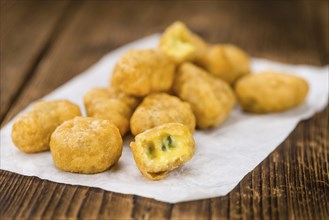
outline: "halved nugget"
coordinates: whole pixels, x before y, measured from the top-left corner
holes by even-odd
[[[181,123],[185,125],[189,128],[191,132],[194,132],[195,126],[196,125],[195,118],[189,103],[182,101],[178,98],[174,96],[169,95],[165,93],[156,93],[147,96],[137,108],[133,114],[130,121],[130,125],[132,134],[136,135],[145,131],[151,128],[164,124],[174,122]]]
[[[192,134],[189,129],[189,128],[182,124],[178,123],[168,123],[163,125],[150,129],[136,136],[135,141],[130,144],[137,167],[144,176],[151,180],[159,180],[164,178],[168,172],[182,165],[188,161],[193,157],[195,150],[195,143]]]
[[[49,143],[50,137],[53,132],[56,128],[58,126],[65,121],[73,118],[77,116],[81,116],[80,108],[76,105],[66,100],[54,100],[52,101],[40,101],[35,104],[30,111],[24,114],[17,119],[14,123],[12,129],[12,140],[15,145],[20,150],[27,153],[32,153],[44,151],[49,150]]]
[[[177,21],[179,22],[175,22],[166,29],[161,38],[159,44],[159,49],[163,52],[169,57],[176,63],[178,64],[196,59],[198,57],[203,56],[208,47],[207,43],[200,37],[192,32],[186,27],[184,23]]]

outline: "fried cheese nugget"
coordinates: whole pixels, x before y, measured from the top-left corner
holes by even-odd
[[[248,54],[241,49],[236,46],[229,44],[219,45],[221,44],[211,45],[205,55],[198,58],[195,62],[200,66],[204,68],[209,72],[215,76],[220,78],[232,85],[241,77],[250,73],[250,63]]]
[[[111,85],[118,90],[131,95],[141,97],[145,96],[152,92],[163,92],[168,91],[171,87],[173,82],[174,76],[175,64],[164,54],[159,51],[153,50],[131,50],[126,53],[121,58],[117,63],[113,72],[111,81]]]
[[[238,47],[231,44],[227,44],[219,45],[221,44],[210,45],[200,37],[191,31],[181,22],[175,22],[166,29],[159,43],[159,49],[162,51],[176,63],[179,64],[190,61],[193,62],[202,67],[212,74],[224,80],[230,84],[233,85],[238,78],[250,73],[250,63],[248,54]]]
[[[81,112],[78,106],[68,101],[64,100],[56,100],[52,101],[41,101],[36,103],[29,112],[26,113],[19,117],[14,123],[12,129],[12,140],[18,149],[24,152],[29,153],[34,153],[49,150],[49,144],[50,136],[56,128],[58,126],[65,121],[73,118],[77,116],[81,116]]]
[[[180,99],[174,96],[169,95],[165,93],[156,93],[147,96],[137,108],[133,114],[130,121],[130,125],[132,134],[136,135],[154,127],[164,124],[172,122],[182,123],[188,127],[193,134],[196,122],[195,121],[195,117],[189,104],[180,100]]]
[[[220,125],[229,115],[235,103],[235,98],[234,93],[228,83],[218,78],[213,77],[205,71],[190,63],[184,63],[179,68],[173,88],[176,94],[183,100],[188,102],[191,106],[196,118],[197,127],[202,129]]]
[[[53,160],[56,166],[63,171],[89,174],[102,172],[108,169],[120,159],[122,152],[122,139],[118,129],[114,124],[107,120],[102,120],[86,117],[75,117],[75,118],[65,122],[56,129],[51,136],[50,145]]]
[[[208,48],[208,44],[200,37],[192,32],[186,27],[184,23],[177,21],[171,25],[164,31],[163,35],[160,40],[159,45],[159,49],[162,51],[176,63],[178,64],[196,59],[198,57],[202,57]]]
[[[182,165],[188,161],[193,157],[195,149],[195,143],[192,134],[187,126],[179,123],[168,123],[151,129],[139,134],[135,137],[135,141],[130,144],[137,167],[144,176],[151,180],[159,180],[164,178],[168,172]]]
[[[129,130],[129,124],[130,118],[134,110],[139,102],[139,99],[125,94],[114,89],[100,88],[95,88],[88,91],[84,96],[84,103],[88,116],[100,119],[105,119],[110,121],[116,125],[119,129],[122,136],[124,136]]]
[[[256,74],[249,75],[240,79],[236,84],[235,88],[235,92],[239,102],[242,107],[244,111],[256,113],[262,113],[279,112],[287,110],[295,107],[303,103],[307,95],[308,91],[308,83],[303,79],[299,77],[287,74],[267,71]]]

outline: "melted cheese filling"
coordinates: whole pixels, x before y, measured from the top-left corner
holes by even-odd
[[[189,147],[186,147],[186,143],[185,142],[184,137],[175,135],[163,135],[159,138],[160,137],[154,137],[146,142],[143,143],[147,145],[144,149],[147,156],[149,165],[163,166],[167,166],[169,164],[173,163],[178,160],[182,160],[184,156],[189,154]]]
[[[161,48],[166,52],[166,54],[177,59],[178,60],[183,61],[188,59],[195,53],[196,49],[192,44],[183,41],[177,37],[174,37],[165,45]]]

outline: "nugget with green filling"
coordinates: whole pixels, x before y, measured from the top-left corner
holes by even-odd
[[[184,23],[178,21],[169,26],[164,32],[160,40],[159,45],[159,49],[172,59],[175,63],[179,64],[185,62],[194,60],[198,57],[203,56],[205,52],[208,48],[208,44],[200,37],[192,32],[186,27]]]
[[[151,180],[159,180],[164,178],[168,172],[182,165],[188,161],[193,157],[195,150],[195,143],[190,129],[185,125],[178,123],[168,123],[157,127],[155,127],[137,135],[135,141],[130,144],[136,164],[142,175]]]

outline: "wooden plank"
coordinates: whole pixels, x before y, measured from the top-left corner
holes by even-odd
[[[125,20],[126,16],[120,11],[125,10],[128,12],[133,10],[133,6],[127,2],[121,2],[116,5],[112,2],[92,2],[89,1],[82,3],[81,8],[64,32],[60,35],[58,40],[54,44],[54,49],[50,49],[46,60],[42,60],[38,66],[36,74],[26,86],[18,103],[15,103],[4,123],[30,102],[50,92],[54,89],[81,72],[97,61],[107,52],[114,49],[119,46],[153,32],[152,26],[147,31],[147,25],[144,25],[147,19],[147,14],[134,19],[132,25],[130,20]],[[144,26],[146,30],[142,33],[137,29]],[[123,9],[118,11],[120,4]],[[118,25],[118,20],[123,22]]]
[[[240,193],[239,191],[241,198],[241,213],[242,219],[253,219],[253,213],[254,215],[252,208],[253,197],[252,190],[252,175],[248,174],[250,175],[245,176],[239,185],[240,185]]]
[[[168,219],[171,217],[172,207],[173,205],[166,203],[161,202],[146,198],[136,196],[134,199],[135,203],[135,205],[132,216],[133,219],[156,219],[154,218],[161,219]]]
[[[317,50],[321,51],[320,55],[321,64],[324,65],[329,63],[329,28],[328,30],[329,22],[329,1],[320,1],[316,2],[312,1],[304,1],[300,3],[300,8],[304,14],[302,22],[311,28],[311,35],[316,35],[318,40],[314,42],[314,46],[315,46]]]
[[[221,196],[223,197],[212,198],[210,201],[211,208],[210,219],[225,219],[229,217],[229,204],[230,206],[229,196]]]
[[[34,69],[41,58],[46,52],[62,20],[61,18],[68,5],[68,1],[1,1],[1,15],[0,22],[1,32],[0,37],[1,45],[0,49],[1,57],[1,69],[0,106],[0,120],[2,120],[12,103],[18,96],[24,86],[29,80],[34,73]]]
[[[252,209],[253,217],[256,219],[261,219],[262,215],[262,202],[263,196],[261,188],[262,184],[261,171],[261,165],[258,165],[252,172],[251,174],[252,178],[252,193],[251,191],[252,197]]]
[[[211,215],[211,208],[210,199],[206,199],[208,200],[201,200],[189,202],[186,202],[174,204],[172,208],[171,219],[193,219],[197,220],[202,219],[209,219]]]
[[[107,218],[114,219],[130,219],[133,214],[133,209],[134,205],[133,200],[132,200],[130,195],[125,195],[117,193],[107,192],[105,192],[104,195],[103,200],[100,211],[98,214],[98,218],[101,219],[109,219]]]
[[[73,77],[95,62],[107,52],[130,41],[160,30],[175,20],[182,20],[211,42],[232,42],[244,48],[253,55],[270,58],[285,62],[318,64],[324,64],[325,51],[320,47],[328,35],[322,24],[327,23],[322,19],[328,17],[327,10],[320,9],[327,3],[312,6],[310,10],[295,2],[270,2],[253,4],[240,2],[167,2],[140,2],[136,4],[129,2],[97,1],[99,2],[86,1],[75,5],[69,9],[70,16],[65,18],[55,38],[35,67],[35,71],[24,87],[5,120],[7,121],[30,102],[39,98]],[[175,204],[171,205],[140,197],[108,192],[99,189],[59,184],[32,177],[27,177],[0,170],[0,207],[6,207],[0,214],[5,218],[43,218],[47,219],[58,218],[121,218],[125,219],[134,218],[140,219],[155,218],[216,219],[237,218],[241,219],[258,218],[266,219],[279,218],[299,219],[312,217],[320,219],[329,219],[328,154],[328,106],[327,109],[311,119],[301,123],[288,139],[252,172],[248,174],[232,192],[226,196],[212,199]],[[314,31],[314,24],[318,25],[320,31]]]

